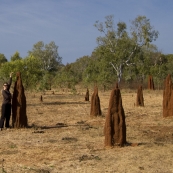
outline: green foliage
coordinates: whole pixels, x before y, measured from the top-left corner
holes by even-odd
[[[11,61],[21,60],[22,58],[21,59],[20,54],[17,50],[13,56],[11,56]]]
[[[22,73],[22,78],[23,76],[22,80],[24,84],[26,89],[28,89],[33,90],[38,89],[40,81],[41,81],[43,77],[43,73],[39,67],[40,67],[40,61],[36,58],[34,56],[30,56],[23,59],[24,68],[24,71],[20,73]]]
[[[151,25],[150,23],[150,19],[147,19],[146,16],[139,16],[132,21],[131,31],[132,37],[136,43],[138,45],[142,47],[143,45],[147,45],[148,46],[151,42],[156,40],[158,38],[159,32],[155,30],[154,29]]]
[[[75,85],[81,83],[88,87],[90,85],[96,84],[107,88],[116,82],[120,82],[122,79],[129,84],[135,81],[143,83],[147,79],[148,75],[152,75],[159,89],[168,73],[173,76],[173,72],[172,68],[173,64],[173,55],[164,55],[158,51],[157,47],[151,43],[157,39],[159,32],[152,27],[149,20],[144,16],[138,16],[131,22],[130,31],[129,33],[125,22],[118,22],[115,26],[112,14],[105,17],[105,21],[103,22],[96,21],[94,25],[102,35],[97,38],[98,47],[95,48],[90,56],[85,56],[78,58],[75,62],[65,65],[62,64],[62,59],[58,53],[58,48],[53,41],[48,44],[44,44],[41,40],[33,45],[33,49],[28,52],[29,56],[21,59],[19,52],[17,52],[11,57],[11,61],[9,63],[4,55],[5,54],[0,54],[0,82],[8,80],[10,72],[15,72],[20,71],[22,75],[22,79],[25,89],[34,90],[48,90],[54,87],[61,87],[70,88],[74,94],[76,92]]]
[[[14,72],[14,78],[15,76],[16,72],[21,72],[22,80],[23,84],[26,89],[36,89],[37,85],[39,81],[42,77],[42,74],[39,68],[38,69],[39,63],[36,58],[35,58],[31,56],[24,59],[17,60],[8,62],[3,64],[2,65],[0,69],[0,79],[1,81],[5,81],[9,79],[9,76],[10,72]],[[12,79],[14,80],[16,79]]]
[[[167,73],[167,74],[171,74],[172,77],[173,75],[173,69],[172,71],[173,63],[173,54],[170,54],[166,55],[162,55],[162,61],[165,65],[166,63]]]
[[[32,51],[30,51],[28,52],[30,56],[34,56],[36,58],[40,61],[40,66],[41,70],[45,72],[47,71],[51,72],[49,71],[56,71],[61,64],[61,62],[62,58],[59,56],[58,51],[58,45],[57,47],[53,41],[48,44],[45,44],[41,41],[37,42],[39,43],[34,44]]]
[[[17,61],[13,61],[2,64],[0,70],[0,80],[4,81],[8,79],[9,79],[10,72],[14,72],[14,73],[18,71],[22,72],[21,73],[26,70],[24,68],[24,64],[23,60],[15,60]]]
[[[82,58],[76,60],[76,62],[71,64],[71,68],[74,73],[76,80],[76,82],[82,82],[83,78],[83,73],[88,66],[90,62],[90,57],[88,56],[85,56],[81,57]]]
[[[91,61],[91,57],[87,56],[83,56],[75,61],[74,63],[68,64],[66,66],[62,66],[60,70],[56,74],[56,78],[54,79],[56,86],[71,88],[71,89],[75,90],[74,86],[78,83],[82,83],[87,85],[88,83],[86,82],[88,78],[88,75],[86,71],[87,71],[90,65],[92,65]]]
[[[90,83],[96,84],[96,83],[100,85],[106,85],[113,82],[112,81],[112,80],[115,81],[115,73],[113,69],[109,67],[111,67],[110,63],[109,63],[112,56],[108,50],[103,46],[99,46],[101,47],[96,48],[94,52],[92,54],[88,66],[84,72],[84,76],[86,76],[83,78],[85,82],[89,84]]]
[[[75,72],[73,68],[72,69],[73,65],[71,64],[67,64],[67,65],[62,67],[60,71],[56,74],[56,76],[54,80],[56,81],[55,84],[61,86],[59,87],[73,88],[75,85],[76,84],[78,83],[78,78],[76,74],[75,76]]]
[[[5,56],[5,55],[0,53],[0,68],[2,64],[8,62],[8,61]]]
[[[47,72],[42,75],[43,76],[41,80],[40,78],[39,88],[38,89],[42,91],[45,90],[51,90],[53,85],[55,85],[55,81],[54,83],[56,77],[56,73],[54,72]]]
[[[117,24],[117,28],[114,28],[114,24],[113,17],[111,14],[110,16],[106,16],[106,20],[104,23],[96,21],[95,25],[94,25],[100,32],[104,34],[105,35],[101,37],[101,36],[97,38],[98,46],[100,47],[104,47],[105,52],[109,51],[112,55],[109,63],[113,66],[112,67],[116,72],[118,82],[120,82],[124,72],[129,72],[134,75],[134,73],[142,71],[137,65],[137,64],[141,64],[140,67],[142,68],[144,64],[145,60],[144,61],[145,53],[143,50],[144,47],[149,47],[152,41],[157,39],[158,35],[158,31],[156,31],[151,27],[149,19],[148,19],[144,16],[139,16],[133,21],[132,22],[131,31],[129,34],[126,29],[127,28],[125,23],[124,22],[120,22]],[[127,80],[131,80],[131,77],[128,75],[129,76],[125,76]],[[130,67],[133,66],[135,67]]]

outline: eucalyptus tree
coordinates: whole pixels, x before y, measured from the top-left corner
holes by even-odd
[[[98,76],[100,72],[99,67],[99,63],[97,55],[96,57],[94,53],[93,52],[88,62],[88,65],[85,69],[83,73],[83,79],[84,83],[88,85],[88,84],[93,83],[95,83],[95,85],[98,81]]]
[[[40,61],[36,58],[33,56],[29,56],[22,59],[23,63],[23,70],[22,75],[23,79],[22,80],[24,84],[25,88],[26,89],[31,90],[35,90],[39,89],[40,85],[41,82],[43,78],[42,71],[39,67],[40,67]]]
[[[0,53],[0,67],[1,65],[2,64],[8,62],[7,57],[6,59],[5,55]]]
[[[128,69],[126,67],[126,70],[133,68],[136,73],[134,76],[134,80],[135,80],[141,83],[145,82],[146,77],[148,77],[148,75],[157,75],[151,70],[153,69],[157,66],[157,62],[159,62],[155,59],[157,59],[160,53],[158,51],[156,46],[151,44],[150,45],[141,47],[140,51],[134,58],[134,62],[135,62],[133,66]]]
[[[135,42],[136,45],[140,47],[147,45],[145,46],[147,46],[158,38],[159,33],[156,29],[155,31],[154,28],[150,23],[150,19],[147,19],[146,16],[138,16],[136,19],[131,22],[132,23],[131,28],[131,32],[132,38]]]
[[[57,47],[54,41],[53,43],[53,41],[48,44],[45,44],[41,41],[40,41],[33,45],[33,47],[32,51],[28,51],[29,55],[29,56],[33,56],[39,60],[40,62],[40,67],[44,73],[45,72],[56,71],[58,68],[62,63],[62,59],[59,55],[58,50],[58,45]]]
[[[75,77],[77,77],[74,69],[72,66],[74,65],[70,64],[67,63],[66,65],[61,67],[60,71],[56,74],[56,78],[55,80],[60,87],[73,88],[74,88],[75,84],[79,83],[78,82],[77,78]]]
[[[14,78],[16,73],[16,72],[20,71],[21,72],[22,80],[23,84],[25,89],[37,89],[39,84],[42,79],[42,72],[40,68],[39,67],[40,63],[37,59],[32,56],[27,57],[22,59],[19,59],[14,61],[10,61],[3,64],[2,65],[0,69],[0,79],[1,81],[5,81],[8,80],[10,71],[11,72],[14,72]]]
[[[90,62],[90,56],[84,56],[80,58],[79,58],[73,63],[71,63],[71,69],[74,73],[75,77],[75,80],[78,82],[82,82],[84,76],[83,75],[83,74],[85,70],[88,66]]]
[[[105,46],[107,50],[108,50],[112,53],[113,57],[111,61],[109,62],[115,70],[117,74],[118,81],[119,83],[122,77],[124,66],[129,66],[135,64],[134,59],[134,58],[140,51],[143,46],[148,46],[152,41],[157,39],[158,35],[158,31],[155,31],[151,25],[149,19],[148,19],[144,16],[138,16],[135,20],[130,23],[132,23],[131,30],[130,34],[128,34],[126,24],[123,22],[119,22],[117,25],[117,29],[115,29],[114,23],[112,15],[108,16],[105,16],[106,20],[104,23],[97,21],[96,22],[94,26],[104,35],[97,38],[98,46]]]
[[[163,86],[163,82],[167,75],[169,70],[167,66],[168,59],[160,52],[155,52],[151,54],[152,58],[152,62],[153,60],[152,64],[153,63],[151,67],[150,68],[150,73],[153,75],[155,83],[157,84],[157,89],[159,89]]]
[[[40,68],[40,61],[36,58],[33,56],[28,56],[23,59],[23,68],[24,70],[22,74],[23,78],[23,82],[26,89],[32,90],[36,90],[40,87],[40,83],[41,83],[43,77],[42,72],[42,70]]]
[[[100,85],[105,89],[105,87],[111,83],[112,85],[112,80],[116,80],[115,75],[115,71],[111,68],[109,63],[112,58],[112,54],[103,46],[99,46],[93,51],[91,57],[90,55],[90,60],[88,65],[83,74],[83,78],[86,84],[93,83]]]
[[[19,60],[23,58],[19,56],[21,55],[20,54],[17,50],[12,57],[11,55],[11,61]]]
[[[172,77],[173,75],[173,69],[172,71],[173,63],[173,54],[168,54],[166,55],[162,55],[162,58],[165,59],[166,59],[166,60],[167,74],[171,74]]]
[[[103,47],[111,52],[112,56],[112,61],[111,59],[108,63],[113,66],[117,74],[118,82],[120,82],[122,74],[122,70],[125,63],[127,64],[129,59],[131,59],[127,57],[130,56],[129,54],[126,50],[127,45],[129,45],[128,51],[129,51],[129,48],[132,47],[130,44],[131,43],[126,30],[126,24],[122,22],[119,22],[117,25],[117,31],[114,26],[113,16],[111,15],[112,16],[107,16],[105,17],[106,19],[105,23],[99,23],[98,20],[95,24],[95,26],[100,32],[104,34],[104,35],[102,38],[101,36],[97,38],[98,45]],[[128,53],[126,56],[125,58],[125,53]]]
[[[15,72],[20,71],[23,75],[24,70],[25,71],[24,67],[24,63],[23,60],[15,60],[17,61],[13,61],[7,62],[2,64],[0,70],[0,79],[4,81],[7,80],[8,80],[10,72],[12,72],[17,73]]]
[[[57,72],[62,64],[62,59],[59,55],[58,50],[58,46],[53,41],[48,44],[45,44],[41,41],[40,41],[33,45],[33,47],[32,51],[29,51],[29,56],[33,56],[34,57],[38,60],[40,65],[39,68],[40,70],[41,68],[42,75],[41,73],[42,79],[40,88],[41,90],[46,89],[51,89],[51,86],[55,76],[55,72]]]

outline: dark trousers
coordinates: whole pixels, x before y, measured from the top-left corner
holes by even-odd
[[[4,126],[4,120],[5,122],[5,127],[7,128],[9,128],[9,124],[11,113],[11,103],[6,103],[8,104],[2,104],[1,112],[0,127],[1,128],[3,128]]]

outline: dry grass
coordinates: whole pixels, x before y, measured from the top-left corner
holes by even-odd
[[[125,110],[127,131],[127,141],[131,144],[121,148],[117,147],[111,148],[104,148],[104,140],[103,129],[105,121],[105,117],[108,107],[110,92],[99,92],[101,107],[103,116],[92,119],[90,117],[90,102],[84,101],[85,91],[75,95],[68,93],[64,93],[56,91],[54,95],[48,90],[43,97],[43,102],[39,102],[41,93],[26,93],[27,101],[27,112],[29,128],[25,129],[13,129],[1,131],[0,158],[0,172],[29,173],[103,173],[107,172],[112,173],[116,172],[119,173],[145,173],[152,173],[156,172],[163,173],[169,173],[173,172],[172,160],[173,156],[173,118],[162,118],[162,91],[153,91],[143,90],[145,107],[135,107],[136,97],[136,91],[128,90],[121,90],[123,102],[123,106]]]

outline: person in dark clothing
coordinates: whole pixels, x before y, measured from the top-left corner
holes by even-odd
[[[10,79],[8,84],[6,81],[3,85],[2,96],[3,96],[3,100],[1,110],[1,112],[0,127],[1,131],[4,126],[4,120],[5,122],[5,127],[8,128],[10,127],[9,124],[11,113],[11,102],[12,96],[10,92],[10,88],[12,81],[12,76],[13,72],[11,73],[10,74]]]

